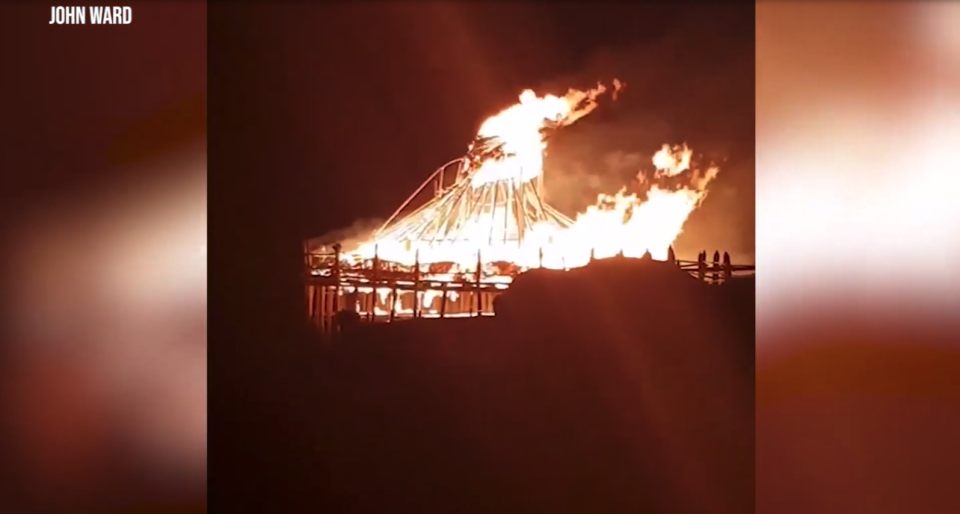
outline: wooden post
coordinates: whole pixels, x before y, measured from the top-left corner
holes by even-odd
[[[441,318],[444,318],[445,316],[447,301],[447,294],[448,284],[446,281],[442,283],[442,297],[440,315]]]
[[[394,281],[393,283],[392,292],[390,300],[390,306],[389,321],[393,323],[395,316],[395,307],[397,300],[397,283]]]
[[[313,321],[314,310],[313,295],[314,295],[313,288],[314,286],[310,285],[305,279],[305,297],[307,310],[308,320]]]
[[[723,277],[724,283],[732,278],[732,266],[728,252],[724,252],[723,257]]]
[[[335,259],[334,264],[333,277],[335,284],[335,290],[332,309],[334,317],[340,309],[341,283],[341,266],[340,262],[342,245],[339,243],[335,243],[333,247],[335,251]],[[338,330],[338,324],[334,323],[332,326],[334,330]]]
[[[325,333],[332,333],[334,329],[333,316],[336,312],[332,310],[333,301],[336,297],[331,292],[332,290],[324,285],[322,292],[322,296],[323,300],[322,305],[322,314],[324,319],[325,329]]]
[[[697,263],[698,269],[698,279],[702,282],[706,282],[706,261],[705,263],[706,255],[705,251],[698,254],[698,259]]]
[[[675,253],[673,248],[672,245],[668,247],[667,260],[668,262],[672,264],[676,264],[677,262]]]
[[[712,269],[713,271],[712,276],[712,280],[714,284],[719,283],[720,275],[720,258],[719,251],[715,251],[713,258],[713,264]]]
[[[312,286],[312,290],[311,294],[312,298],[311,303],[311,322],[319,329],[323,329],[324,320],[323,316],[324,286]]]
[[[482,307],[481,302],[480,285],[482,270],[481,251],[478,248],[477,259],[477,264],[475,272],[473,294],[475,302],[471,302],[470,311],[471,309],[471,316],[474,315],[474,309],[476,306],[476,314],[478,316]]]
[[[317,296],[317,305],[315,305],[317,317],[317,325],[321,333],[326,333],[327,323],[325,306],[326,308],[326,286],[317,286],[319,293]]]
[[[306,286],[307,296],[307,307],[308,321],[313,325],[318,325],[318,318],[317,313],[319,306],[317,296],[317,286],[311,284]]]
[[[310,321],[317,329],[322,328],[322,286],[310,285],[310,292],[311,299],[310,304]]]
[[[313,285],[307,283],[305,286],[305,297],[307,309],[308,319],[311,322],[315,322],[314,316],[316,307],[314,297],[315,294]]]
[[[542,245],[539,249],[539,267],[542,268],[543,268],[543,259],[544,255]]]
[[[595,249],[593,248],[591,248],[590,253],[590,259],[589,257],[590,262],[593,262],[595,259]]]
[[[420,297],[419,293],[420,289],[420,273],[419,252],[419,248],[415,252],[414,286],[414,296],[413,317],[418,319],[421,315],[421,310],[422,310]]]
[[[331,310],[331,301],[333,297],[330,293],[330,289],[326,286],[321,287],[321,312],[323,333],[328,334],[333,332],[333,313]]]
[[[373,268],[373,276],[372,283],[373,287],[372,292],[369,296],[370,300],[364,303],[369,303],[368,316],[368,321],[372,322],[375,321],[375,316],[376,304],[378,296],[379,276],[379,264],[378,245],[375,245],[374,251]]]

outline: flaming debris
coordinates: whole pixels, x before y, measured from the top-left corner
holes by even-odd
[[[702,171],[692,167],[692,150],[686,146],[664,145],[651,159],[655,169],[652,178],[641,175],[637,177],[646,192],[628,192],[626,187],[612,195],[600,195],[597,202],[572,220],[543,201],[543,161],[549,133],[585,117],[597,107],[597,98],[608,90],[602,85],[586,91],[570,90],[565,96],[539,95],[529,89],[521,94],[518,103],[485,120],[466,155],[438,169],[421,187],[368,241],[342,248],[341,259],[345,266],[368,265],[374,258],[405,267],[423,264],[425,278],[464,273],[488,281],[510,283],[513,272],[539,266],[556,269],[583,266],[592,258],[605,258],[621,253],[628,257],[641,257],[648,251],[654,259],[664,260],[673,241],[678,236],[689,214],[705,199],[707,186],[719,171],[715,166]],[[434,198],[404,217],[399,215],[430,184],[434,185]],[[614,80],[613,96],[625,85]],[[482,264],[480,275],[475,273],[478,261]]]

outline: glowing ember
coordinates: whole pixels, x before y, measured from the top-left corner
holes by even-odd
[[[719,171],[714,166],[702,172],[691,167],[692,150],[686,146],[663,146],[651,159],[655,168],[654,181],[643,198],[624,189],[613,195],[600,195],[596,204],[571,220],[543,202],[542,179],[547,130],[569,125],[596,109],[596,99],[607,90],[601,84],[594,90],[568,92],[563,98],[551,95],[539,97],[530,89],[521,93],[519,103],[486,120],[479,129],[477,140],[469,147],[468,155],[438,170],[425,186],[437,177],[440,185],[433,200],[403,219],[391,220],[367,241],[354,248],[344,248],[343,258],[347,261],[370,261],[373,257],[407,266],[415,264],[451,263],[448,270],[429,274],[435,276],[475,269],[479,257],[487,281],[492,276],[508,282],[510,277],[493,269],[493,263],[510,263],[521,269],[541,266],[555,269],[582,266],[589,261],[591,254],[600,259],[621,253],[628,257],[640,257],[648,251],[654,259],[665,259],[670,245],[681,232],[685,220],[706,196],[706,187]],[[456,179],[452,186],[444,186],[443,172],[456,163]],[[614,95],[624,85],[614,81]],[[638,175],[641,185],[649,181]]]

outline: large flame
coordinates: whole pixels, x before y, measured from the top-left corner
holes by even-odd
[[[460,214],[457,238],[450,240],[378,237],[373,238],[353,249],[345,248],[345,259],[368,260],[374,257],[403,264],[451,262],[463,269],[475,269],[478,258],[484,263],[511,262],[523,268],[542,266],[556,269],[583,266],[593,257],[604,258],[619,254],[629,257],[641,257],[648,251],[654,259],[665,260],[670,246],[680,233],[688,216],[705,198],[707,187],[719,170],[713,166],[701,172],[692,166],[692,150],[685,145],[679,146],[664,145],[653,157],[654,174],[650,178],[638,173],[638,182],[649,187],[645,193],[629,192],[624,188],[612,195],[600,195],[596,204],[576,216],[570,227],[543,220],[524,227],[522,240],[497,241],[490,235],[517,214],[515,205],[505,201],[500,209],[491,209],[492,215],[471,217],[468,213]],[[538,96],[531,90],[524,91],[516,104],[489,118],[483,123],[465,161],[473,191],[495,183],[515,184],[532,181],[542,176],[547,129],[567,126],[593,111],[597,105],[596,98],[607,90],[603,85],[584,91],[571,90],[564,96]],[[419,215],[441,217],[427,206]],[[495,186],[489,189],[495,205],[499,189]],[[614,80],[614,95],[623,85]]]
[[[533,90],[526,90],[520,96],[520,102],[485,121],[479,129],[478,137],[498,145],[503,157],[498,159],[490,158],[482,162],[479,169],[472,177],[472,182],[475,186],[491,182],[508,180],[529,181],[541,175],[546,144],[541,130],[550,125],[558,127],[568,125],[588,114],[597,107],[596,98],[607,89],[601,84],[595,89],[584,91],[571,90],[563,97],[548,95],[538,98]]]

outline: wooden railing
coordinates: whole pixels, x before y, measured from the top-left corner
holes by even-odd
[[[334,245],[334,252],[305,252],[306,290],[306,301],[309,318],[323,333],[337,332],[345,323],[389,321],[400,319],[431,317],[439,318],[493,315],[493,300],[508,289],[513,278],[523,270],[517,266],[502,270],[498,276],[484,276],[480,254],[475,269],[469,272],[450,273],[428,268],[425,273],[417,257],[414,267],[407,267],[381,261],[376,255],[372,260],[351,265],[342,261],[339,245]],[[705,283],[720,284],[736,276],[754,273],[754,265],[733,265],[727,253],[714,252],[712,262],[707,262],[707,252],[701,252],[696,261],[677,260],[671,247],[666,259]]]

